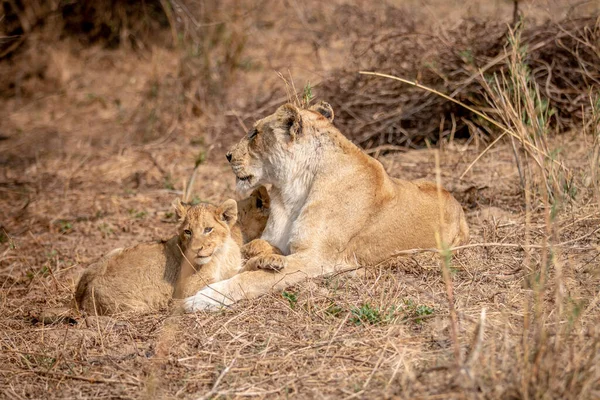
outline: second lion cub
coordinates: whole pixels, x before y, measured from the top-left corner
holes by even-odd
[[[239,202],[230,199],[217,206],[206,203],[190,205],[175,201],[174,206],[180,221],[177,235],[166,241],[144,243],[128,248],[114,250],[86,269],[77,286],[75,297],[79,307],[87,312],[102,315],[128,310],[140,312],[155,310],[166,306],[171,298],[189,296],[211,283],[232,277],[241,269],[240,247],[243,243],[242,236],[247,242],[260,236],[268,218],[269,197],[265,189],[261,187],[255,190],[250,197]]]

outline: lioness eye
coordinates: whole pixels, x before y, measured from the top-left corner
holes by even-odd
[[[184,234],[190,236],[192,235],[192,231],[188,229],[186,229],[185,231],[184,229]]]
[[[249,139],[251,139],[255,137],[258,133],[257,129],[255,128],[251,130],[249,134]]]
[[[204,233],[207,234],[211,232],[212,232],[213,228],[211,227],[207,227],[206,229],[205,227]]]

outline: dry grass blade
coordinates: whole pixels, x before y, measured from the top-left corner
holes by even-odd
[[[206,400],[212,398],[215,394],[219,393],[217,389],[222,380],[227,374],[235,363],[236,359],[234,358],[231,362],[219,375],[210,391],[204,395],[198,398],[198,400]]]

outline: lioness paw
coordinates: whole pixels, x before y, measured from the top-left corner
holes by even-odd
[[[270,255],[260,256],[252,258],[246,262],[245,271],[264,270],[270,270],[279,272],[284,269],[286,265],[286,261],[284,256],[273,254]]]
[[[221,293],[210,287],[205,287],[192,296],[186,298],[183,302],[183,307],[184,311],[189,313],[199,311],[217,311],[220,309],[233,303],[233,302]]]

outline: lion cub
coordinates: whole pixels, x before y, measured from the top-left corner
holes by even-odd
[[[180,222],[177,235],[166,241],[139,244],[129,248],[114,250],[86,269],[77,286],[75,298],[80,309],[93,313],[104,315],[127,310],[141,312],[155,310],[166,306],[171,298],[190,296],[208,284],[232,277],[241,269],[240,246],[245,242],[260,237],[268,218],[269,199],[265,187],[260,187],[253,192],[251,196],[237,203],[231,199],[224,202],[218,207],[208,203],[189,205],[176,200],[173,204]]]

